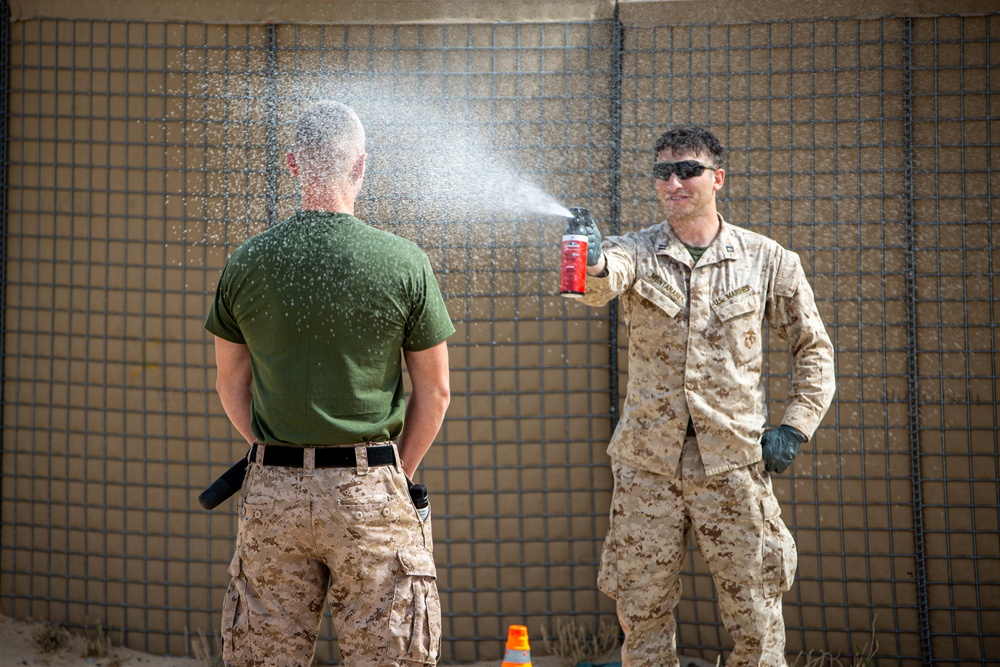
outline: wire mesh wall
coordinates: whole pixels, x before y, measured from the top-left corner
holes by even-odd
[[[596,591],[596,569],[612,487],[605,448],[625,380],[625,338],[610,309],[589,310],[557,296],[559,219],[548,214],[552,203],[588,207],[606,230],[630,231],[660,221],[648,175],[654,139],[668,125],[693,122],[711,127],[729,149],[722,210],[727,220],[762,232],[800,253],[838,352],[839,393],[823,428],[776,489],[800,550],[798,584],[785,596],[789,650],[851,651],[875,638],[884,664],[988,663],[1000,650],[997,375],[993,206],[997,16],[765,23],[739,26],[635,27],[612,22],[530,25],[368,27],[240,26],[53,20],[14,22],[10,34],[4,332],[0,611],[82,627],[97,620],[122,631],[127,644],[154,652],[188,654],[190,633],[216,631],[235,526],[226,506],[206,514],[195,495],[243,451],[214,394],[214,362],[202,319],[221,266],[234,245],[292,212],[296,187],[280,163],[297,112],[312,100],[332,95],[356,106],[369,132],[370,165],[359,216],[416,241],[430,254],[458,332],[450,339],[453,399],[443,431],[418,473],[432,491],[447,661],[498,658],[508,623],[527,623],[533,636],[565,616],[591,627],[613,620],[613,603]],[[712,659],[732,646],[715,609],[711,576],[693,551],[679,613],[681,651]],[[767,383],[774,419],[787,399],[788,355],[784,341],[770,339]],[[318,658],[326,664],[338,658],[332,630],[327,626]]]

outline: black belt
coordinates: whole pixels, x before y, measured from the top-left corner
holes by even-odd
[[[346,467],[357,467],[357,462],[355,448],[351,446],[331,446],[327,447],[315,447],[315,468]],[[267,445],[264,449],[264,454],[262,464],[268,466],[303,467],[304,447],[296,447],[272,445]],[[368,466],[396,466],[396,458],[392,445],[367,446]],[[251,449],[249,461],[257,461],[257,443]]]

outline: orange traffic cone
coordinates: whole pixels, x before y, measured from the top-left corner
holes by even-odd
[[[501,667],[531,667],[530,648],[528,640],[528,632],[526,626],[516,625],[509,626],[508,638],[506,644],[506,652]]]

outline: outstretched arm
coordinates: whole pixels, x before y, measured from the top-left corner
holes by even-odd
[[[449,359],[446,340],[426,350],[403,352],[412,388],[406,410],[403,432],[397,443],[404,470],[408,477],[412,477],[420,462],[432,444],[441,426],[450,401]]]

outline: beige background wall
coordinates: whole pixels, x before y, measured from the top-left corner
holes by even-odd
[[[498,24],[475,2],[457,25],[392,25],[455,16],[445,4],[371,4],[377,15],[315,20],[294,15],[272,29],[246,5],[229,20],[197,14],[210,4],[156,5],[194,22],[135,15],[146,3],[12,3],[9,92],[0,574],[0,611],[81,626],[97,620],[121,629],[128,644],[156,652],[188,653],[188,633],[215,631],[234,531],[230,506],[204,513],[195,495],[241,451],[215,396],[212,349],[200,325],[219,270],[234,245],[294,209],[294,184],[278,167],[291,120],[308,99],[333,94],[357,106],[369,127],[372,159],[362,216],[419,242],[432,258],[458,330],[451,340],[453,401],[443,433],[425,461],[421,478],[432,488],[448,660],[496,658],[508,624],[527,622],[534,638],[558,617],[573,615],[584,625],[613,620],[613,606],[593,586],[612,483],[604,450],[627,378],[624,331],[610,326],[609,309],[590,311],[555,294],[559,223],[536,214],[509,214],[488,199],[457,201],[434,189],[440,164],[456,164],[476,176],[476,160],[505,160],[563,204],[589,207],[606,228],[614,224],[616,186],[621,232],[658,221],[647,174],[652,140],[671,123],[707,123],[730,149],[725,217],[773,237],[801,254],[838,351],[839,397],[813,443],[776,487],[800,546],[799,582],[786,597],[790,650],[851,651],[875,630],[884,664],[917,664],[928,647],[939,662],[983,663],[1000,652],[998,588],[996,277],[994,249],[997,16],[976,16],[982,5],[908,5],[919,14],[968,11],[969,17],[870,18],[892,12],[875,2],[806,20],[802,6],[771,16],[753,2],[718,4],[710,27],[694,2],[621,4],[620,132],[616,133],[613,6],[606,3],[496,4],[496,15],[550,23]],[[719,626],[704,565],[693,556],[679,613],[685,650],[712,659],[731,643]],[[769,388],[776,417],[787,394],[785,345],[773,339]]]

